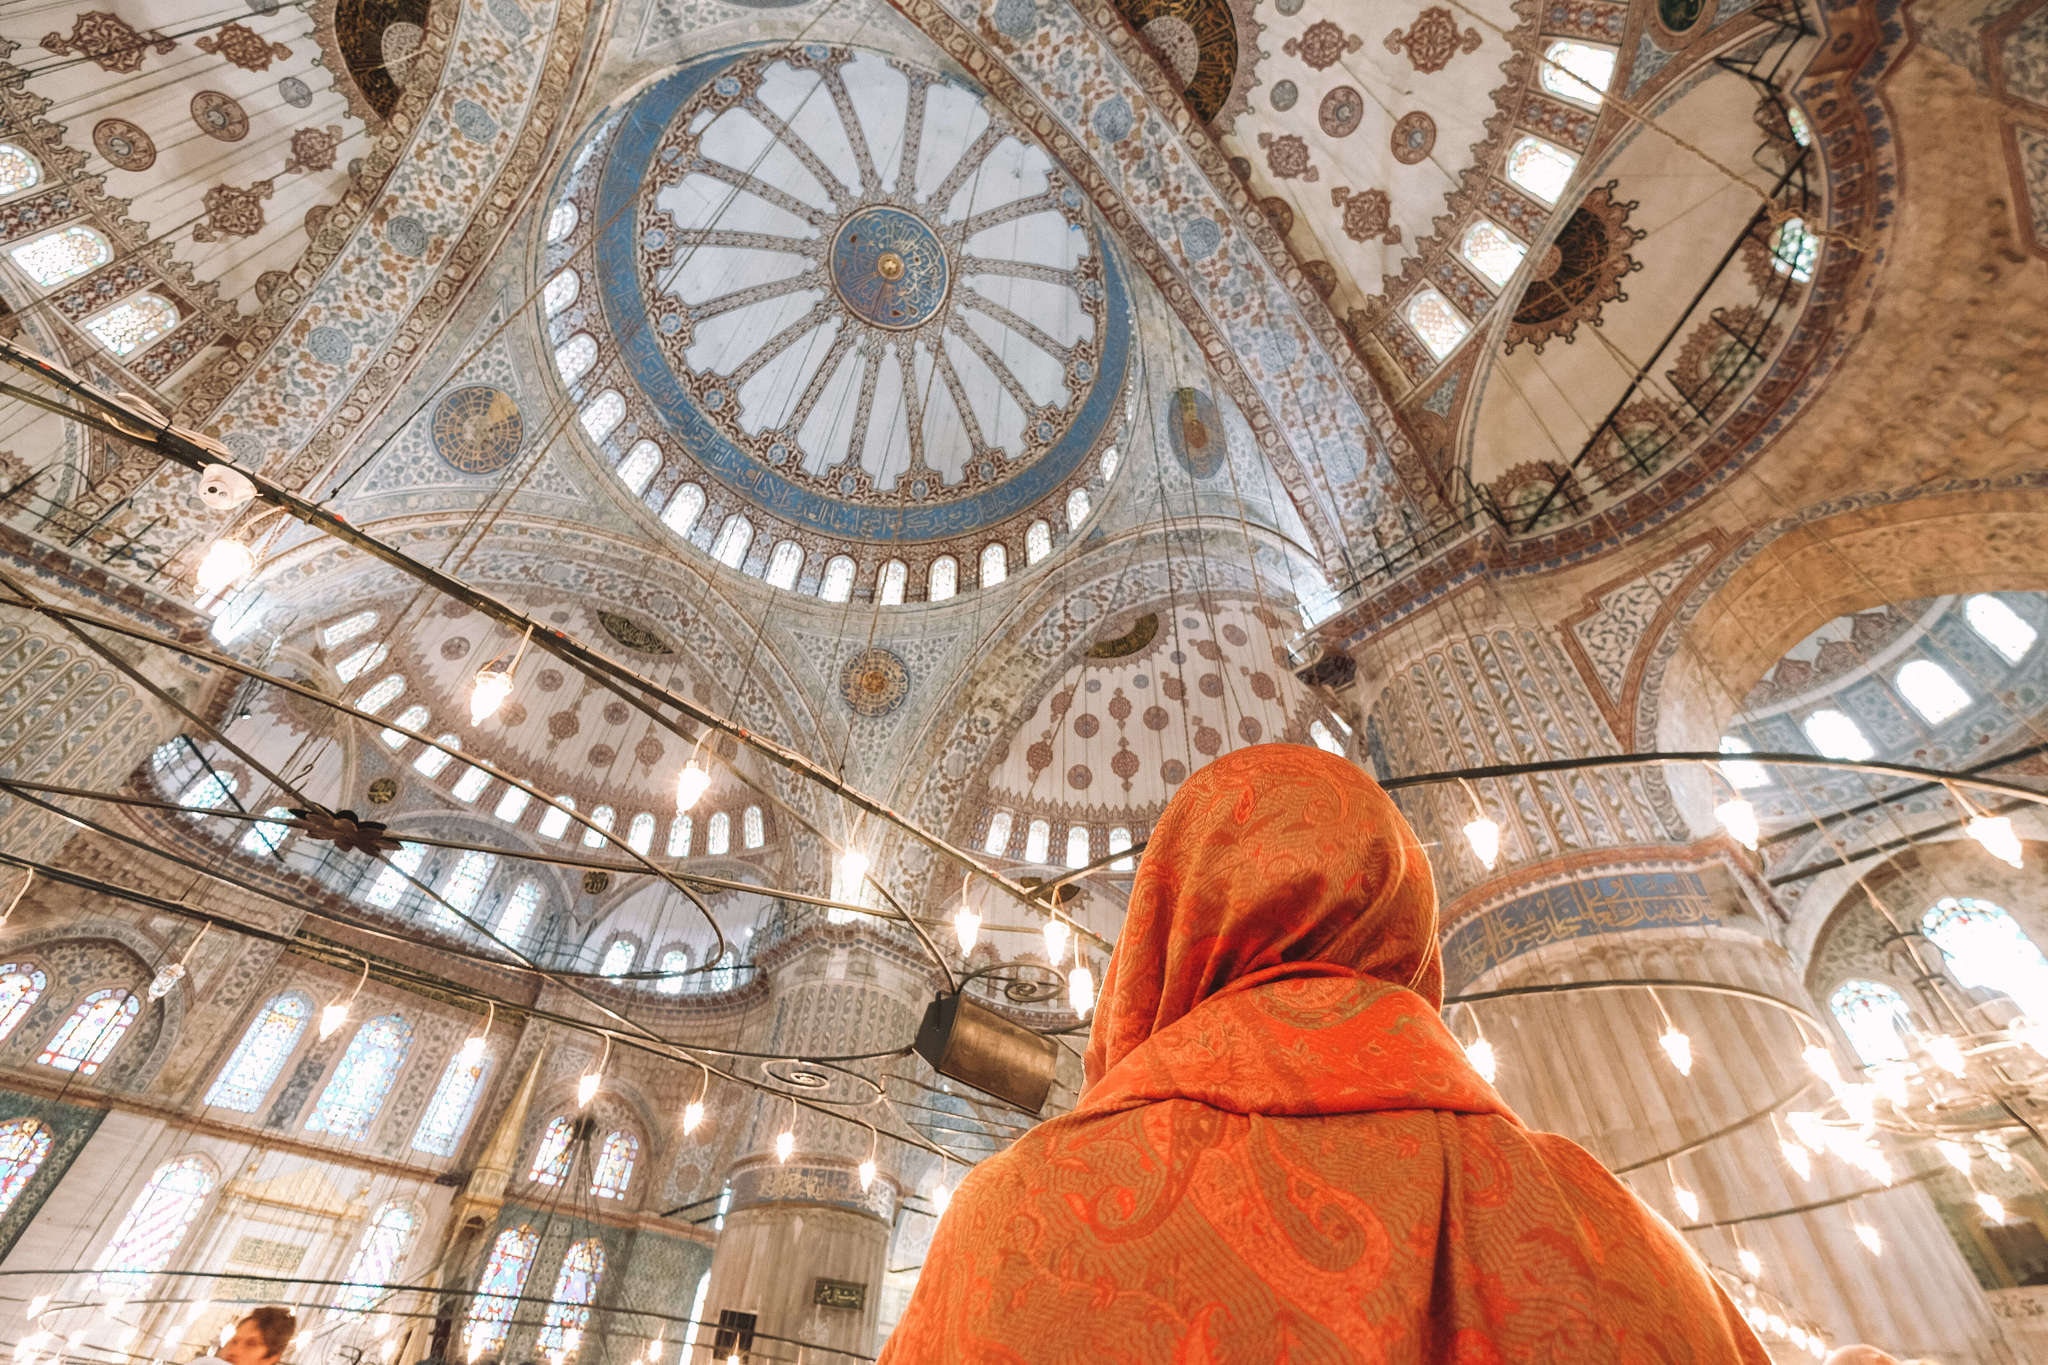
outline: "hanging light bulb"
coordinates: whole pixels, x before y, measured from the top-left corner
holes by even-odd
[[[868,856],[858,849],[850,848],[842,853],[838,861],[838,870],[845,896],[851,898],[858,895],[871,866]]]
[[[224,536],[212,544],[197,569],[196,581],[204,596],[216,594],[252,572],[255,566],[255,555],[247,544]]]
[[[1482,815],[1463,826],[1463,832],[1475,856],[1486,870],[1491,871],[1497,863],[1500,846],[1500,826],[1490,818]]]
[[[1740,1247],[1737,1253],[1737,1259],[1745,1274],[1752,1279],[1760,1278],[1763,1268],[1761,1258],[1755,1251],[1747,1247]]]
[[[577,1090],[578,1108],[587,1108],[598,1092],[602,1079],[602,1074],[598,1071],[592,1071],[583,1074],[579,1079]]]
[[[676,806],[679,813],[690,811],[710,787],[712,778],[707,768],[694,757],[685,764],[678,777],[676,795]]]
[[[1980,1190],[1975,1193],[1975,1202],[1988,1219],[1996,1223],[2004,1223],[2006,1219],[2006,1210],[2001,1200],[1989,1192]]]
[[[943,1215],[949,1206],[953,1191],[948,1184],[941,1182],[934,1187],[931,1197],[931,1201],[939,1214]]]
[[[1853,1230],[1858,1240],[1872,1256],[1881,1256],[1883,1248],[1881,1236],[1878,1229],[1868,1223],[1858,1222],[1853,1225]]]
[[[1954,1076],[1960,1078],[1966,1075],[1967,1061],[1959,1040],[1945,1033],[1923,1037],[1923,1044],[1930,1057],[1940,1066]]]
[[[1801,1143],[1813,1152],[1818,1153],[1826,1150],[1828,1146],[1826,1126],[1818,1114],[1811,1111],[1797,1111],[1786,1114],[1787,1123]]]
[[[1043,929],[1043,935],[1049,963],[1056,966],[1064,959],[1071,936],[1071,931],[1068,925],[1057,917],[1048,919]]]
[[[1465,1053],[1475,1072],[1490,1085],[1494,1082],[1497,1072],[1497,1058],[1492,1043],[1481,1036],[1465,1046]]]
[[[486,1037],[482,1034],[474,1034],[467,1037],[458,1052],[458,1058],[465,1067],[473,1067],[481,1060],[486,1046]]]
[[[495,662],[479,670],[475,675],[470,703],[472,727],[479,726],[487,719],[496,714],[513,691],[514,685],[512,675],[508,669]]]
[[[876,1164],[871,1156],[861,1162],[857,1169],[860,1188],[863,1192],[867,1192],[871,1187],[876,1175]]]
[[[1967,823],[1966,830],[1970,837],[1978,842],[1988,853],[2016,869],[2023,868],[2022,845],[2007,816],[1974,815]]]
[[[1999,1139],[1987,1137],[1982,1140],[1983,1152],[2001,1171],[2010,1172],[2015,1169],[2015,1161],[2009,1149]]]
[[[981,925],[981,917],[964,900],[955,912],[954,925],[957,939],[963,956],[971,953],[977,941]]]
[[[151,1000],[159,1000],[169,994],[187,974],[187,970],[183,962],[169,962],[158,968],[147,989],[147,997]]]
[[[37,1319],[48,1309],[53,1297],[48,1293],[39,1293],[31,1298],[28,1302],[26,1310],[26,1317],[32,1321]]]
[[[1878,1092],[1896,1107],[1903,1108],[1909,1103],[1910,1097],[1905,1070],[1897,1066],[1880,1065],[1870,1067],[1867,1073]]]
[[[1715,806],[1715,815],[1722,826],[1734,839],[1748,850],[1755,851],[1758,847],[1760,839],[1760,830],[1754,806],[1747,799],[1735,798]]]
[[[1806,1148],[1798,1143],[1785,1138],[1779,1144],[1782,1155],[1787,1163],[1799,1176],[1803,1181],[1810,1180],[1812,1175],[1812,1168],[1810,1156]]]
[[[704,1106],[700,1100],[692,1100],[685,1107],[681,1122],[681,1130],[687,1136],[702,1124],[704,1116]]]
[[[65,1340],[65,1353],[73,1356],[77,1354],[86,1336],[86,1329],[81,1327],[70,1334]]]
[[[1076,1015],[1085,1018],[1093,1009],[1095,1002],[1095,985],[1091,970],[1085,965],[1076,965],[1068,974],[1069,1002]]]
[[[792,1130],[786,1128],[777,1134],[774,1147],[776,1157],[779,1163],[787,1163],[794,1151],[795,1135]]]
[[[1683,1076],[1689,1076],[1693,1062],[1691,1043],[1688,1035],[1673,1026],[1660,1036],[1659,1042],[1675,1069]]]
[[[1700,1204],[1697,1195],[1689,1189],[1674,1182],[1672,1190],[1675,1203],[1688,1220],[1697,1220],[1700,1213]]]
[[[320,1039],[326,1039],[338,1030],[349,1018],[349,1007],[346,1002],[338,1000],[329,1003],[321,1011],[317,1031]]]
[[[1845,1084],[1837,1092],[1837,1097],[1849,1119],[1861,1128],[1874,1122],[1877,1087],[1871,1084]]]
[[[1968,1148],[1961,1142],[1949,1139],[1939,1139],[1936,1144],[1937,1150],[1941,1157],[1960,1173],[1966,1176],[1970,1175],[1972,1168],[1972,1159]]]

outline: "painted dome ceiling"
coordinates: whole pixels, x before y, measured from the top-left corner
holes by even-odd
[[[870,52],[816,46],[722,54],[690,64],[646,89],[596,130],[563,179],[544,264],[553,280],[565,264],[578,279],[553,287],[550,329],[560,371],[580,404],[619,394],[625,417],[585,426],[615,466],[654,443],[660,464],[645,474],[643,456],[620,474],[658,512],[691,484],[706,488],[702,527],[738,510],[757,527],[756,545],[785,534],[811,547],[945,541],[1017,521],[1017,553],[1026,520],[1104,475],[1101,456],[1117,435],[1132,358],[1126,279],[1081,197],[1035,141],[958,80]]]

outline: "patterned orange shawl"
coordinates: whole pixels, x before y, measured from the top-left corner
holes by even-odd
[[[1245,1362],[1752,1362],[1767,1365],[1763,1349],[1681,1239],[1574,1143],[1526,1129],[1471,1067],[1443,1024],[1433,885],[1420,844],[1385,794],[1354,766],[1307,746],[1266,745],[1220,757],[1185,783],[1156,827],[1103,988],[1080,1107],[1035,1129],[964,1180],[937,1232],[906,1315],[882,1355],[883,1365],[1159,1362],[1199,1365]]]

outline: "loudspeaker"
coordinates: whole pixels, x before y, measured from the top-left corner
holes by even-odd
[[[1059,1047],[1055,1041],[1007,1019],[961,994],[939,995],[926,1010],[913,1049],[939,1073],[1037,1115],[1043,1110],[1054,1075]]]

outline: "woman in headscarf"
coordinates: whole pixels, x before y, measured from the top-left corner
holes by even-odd
[[[1526,1129],[1470,1064],[1444,1024],[1434,889],[1422,847],[1386,794],[1355,766],[1309,746],[1276,744],[1235,751],[1202,768],[1174,797],[1151,837],[1097,1007],[1080,1104],[976,1167],[951,1200],[882,1365],[946,1362],[1169,1362],[1179,1365],[1249,1362],[1754,1362],[1769,1357],[1681,1238],[1571,1141]]]

